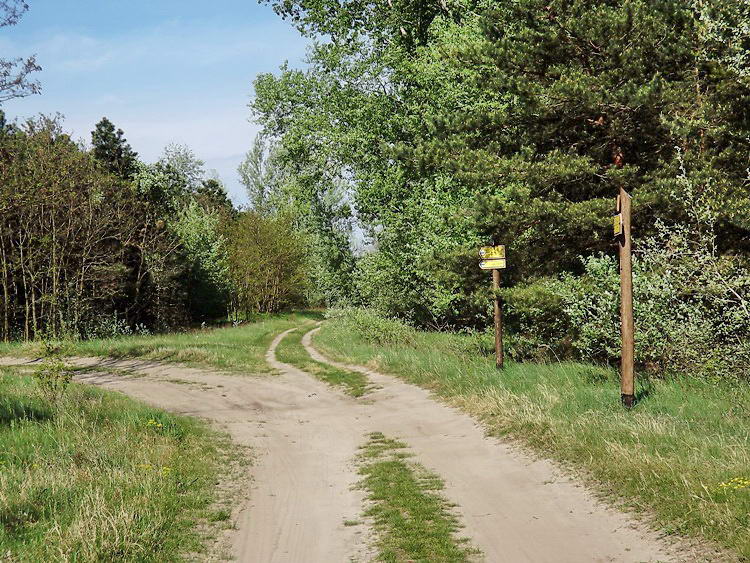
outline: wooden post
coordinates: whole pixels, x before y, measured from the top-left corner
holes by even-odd
[[[621,334],[622,340],[621,363],[621,398],[623,405],[627,408],[632,408],[635,402],[634,375],[634,333],[632,263],[631,256],[631,197],[622,186],[618,198],[618,210],[621,214],[622,228],[622,233],[619,238],[619,253],[621,284]]]
[[[499,269],[492,269],[494,297],[494,310],[495,340],[496,364],[497,369],[503,369],[504,363],[502,328],[502,312],[500,298],[497,292],[499,291],[501,275]]]

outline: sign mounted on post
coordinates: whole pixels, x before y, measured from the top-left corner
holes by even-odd
[[[480,264],[480,268],[484,270],[505,269],[506,267],[506,262],[505,245],[498,245],[496,246],[486,246],[480,248],[479,253],[481,259]]]
[[[615,237],[620,237],[623,233],[623,220],[622,213],[618,213],[613,216],[613,233]]]
[[[494,297],[495,350],[496,354],[496,367],[501,370],[504,364],[504,360],[502,336],[502,311],[500,299],[498,292],[500,286],[501,270],[506,269],[506,257],[504,245],[494,245],[480,248],[479,253],[481,260],[479,265],[482,270],[492,270],[492,285]]]
[[[481,247],[479,251],[480,258],[484,260],[501,259],[506,259],[505,249],[505,245],[498,245],[496,246],[489,246]]]

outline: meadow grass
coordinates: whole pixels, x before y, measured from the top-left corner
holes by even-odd
[[[198,367],[218,368],[223,370],[261,373],[270,371],[264,356],[274,337],[283,331],[321,318],[321,314],[314,311],[303,311],[290,314],[259,315],[244,323],[234,327],[199,329],[178,333],[163,333],[148,335],[132,335],[82,341],[65,341],[61,343],[61,352],[69,356],[95,356],[117,358],[141,358],[159,361],[176,362]],[[40,357],[43,353],[41,342],[0,344],[0,355]]]
[[[0,373],[0,553],[5,561],[172,561],[196,555],[206,560],[205,540],[217,534],[216,502],[222,500],[216,484],[237,453],[225,435],[216,433],[201,422],[154,409],[115,393],[72,383],[61,400],[54,405],[43,399],[32,376],[17,368],[1,368]]]
[[[670,533],[709,539],[738,553],[744,559],[750,559],[750,385],[746,382],[709,380],[687,377],[667,380],[639,381],[639,403],[630,413],[620,405],[617,373],[611,369],[578,363],[536,364],[509,363],[503,372],[494,368],[494,358],[477,345],[476,338],[458,334],[416,332],[406,341],[377,342],[342,318],[329,320],[315,337],[316,346],[331,357],[345,362],[365,364],[427,388],[482,421],[493,435],[510,436],[582,473],[606,496],[652,518],[655,524]]]
[[[341,387],[349,394],[355,397],[359,397],[365,394],[369,387],[369,382],[366,376],[361,373],[342,369],[313,360],[303,346],[302,341],[304,334],[304,329],[300,329],[286,335],[279,344],[276,350],[277,359],[284,363],[292,365],[334,386]]]
[[[359,473],[364,477],[358,485],[368,493],[369,506],[364,514],[373,520],[376,533],[377,560],[390,562],[413,561],[442,561],[459,562],[471,560],[471,556],[479,552],[468,545],[467,540],[455,537],[460,525],[450,506],[439,492],[444,486],[440,479],[420,465],[409,460],[410,455],[404,444],[377,432],[371,434],[358,457]]]

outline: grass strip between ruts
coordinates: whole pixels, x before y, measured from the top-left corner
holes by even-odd
[[[362,373],[341,369],[312,359],[301,343],[304,336],[303,329],[299,329],[286,335],[276,348],[276,357],[280,362],[292,365],[332,385],[342,387],[350,396],[361,397],[366,393],[370,385],[366,376]]]
[[[441,479],[410,459],[406,444],[376,432],[371,434],[358,457],[359,473],[364,477],[358,485],[367,492],[369,505],[365,512],[365,516],[372,519],[376,532],[376,546],[378,560],[392,562],[409,561],[432,562],[440,561],[453,562],[470,561],[480,552],[471,546],[467,539],[456,537],[460,526],[453,507],[438,493],[444,488]]]

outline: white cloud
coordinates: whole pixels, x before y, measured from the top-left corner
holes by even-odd
[[[5,109],[18,117],[58,111],[66,115],[66,126],[76,137],[88,140],[95,123],[105,115],[125,132],[127,139],[145,161],[157,160],[165,145],[174,142],[188,145],[205,161],[207,169],[216,169],[236,203],[246,200],[235,170],[259,128],[248,122],[251,81],[257,73],[275,69],[287,59],[299,62],[304,52],[304,41],[285,23],[258,25],[239,23],[214,27],[171,20],[126,34],[98,37],[81,33],[52,33],[16,41],[0,40],[0,51],[17,53],[36,53],[44,71],[38,76],[43,86],[43,95],[9,102]]]
[[[133,118],[129,117],[130,112],[111,111],[106,114],[118,127],[122,128],[128,141],[144,161],[153,162],[159,158],[168,143],[186,144],[206,163],[205,170],[215,169],[226,186],[235,203],[247,202],[244,189],[239,182],[237,168],[260,128],[247,120],[248,111],[240,102],[233,106],[227,101],[223,108],[207,108],[202,117],[189,117],[195,114],[188,108],[172,108],[169,114],[152,113],[144,111]],[[83,114],[70,115],[65,122],[66,128],[72,132],[75,138],[81,138],[88,141],[94,124],[103,116],[89,112]]]
[[[284,51],[299,53],[303,43],[291,29],[281,37],[277,28],[272,29],[267,26],[247,26],[206,28],[198,25],[178,22],[169,22],[124,35],[114,35],[103,39],[79,33],[57,33],[40,41],[6,46],[20,52],[33,49],[42,64],[72,74],[76,73],[85,74],[107,68],[139,70],[182,68],[205,69],[221,63],[244,57],[274,57],[281,51],[280,47],[286,43]],[[283,62],[283,58],[279,58],[278,63]]]

